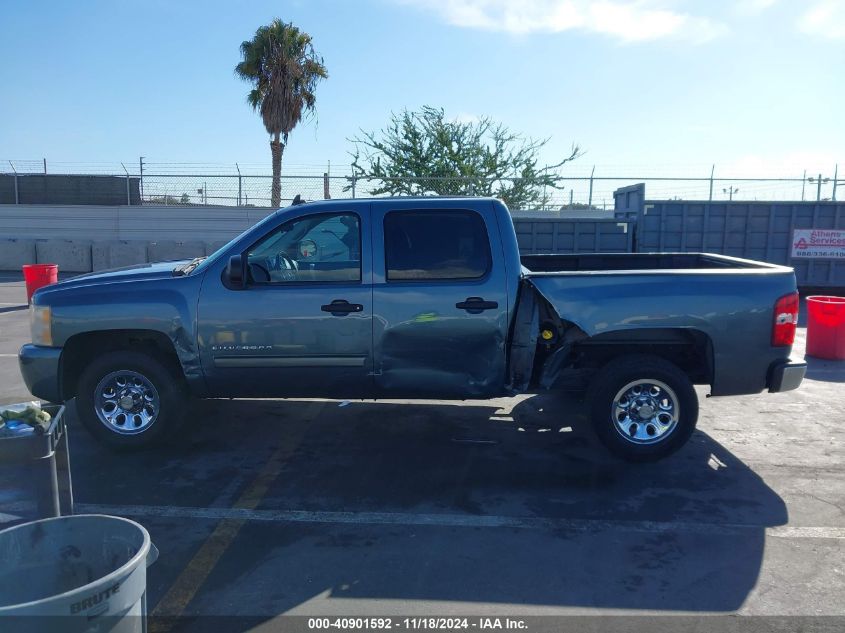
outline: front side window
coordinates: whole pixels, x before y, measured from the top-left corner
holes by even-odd
[[[312,215],[287,222],[274,230],[248,250],[247,258],[249,276],[251,283],[331,282],[361,281],[361,254],[360,221],[357,215],[349,213]]]
[[[490,268],[491,259],[488,235],[482,217],[475,212],[462,210],[434,210],[430,211],[397,211],[386,214],[384,220],[384,234],[387,281],[441,280],[478,279],[486,275]]]

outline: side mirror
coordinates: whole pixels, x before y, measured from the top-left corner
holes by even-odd
[[[223,272],[224,281],[228,287],[235,289],[242,289],[244,286],[244,276],[243,255],[235,255],[230,257],[227,265]]]

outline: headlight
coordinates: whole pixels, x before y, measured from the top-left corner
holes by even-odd
[[[31,338],[33,344],[44,346],[52,346],[52,337],[51,308],[48,306],[41,306],[32,304],[30,307],[30,316]]]

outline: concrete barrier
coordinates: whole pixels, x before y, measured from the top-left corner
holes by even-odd
[[[36,263],[57,263],[61,272],[90,272],[154,262],[188,259],[213,253],[220,247],[226,244],[229,240],[220,240],[208,242],[194,241],[185,242],[169,241],[149,242],[145,240],[113,240],[90,242],[84,242],[69,240],[33,240],[13,239],[0,241],[0,271],[19,271],[22,265]]]
[[[196,241],[190,242],[159,241],[149,243],[147,253],[149,262],[158,262],[189,259],[205,255],[205,243]]]
[[[106,242],[95,242],[92,246],[92,266],[94,271],[123,267],[146,263],[148,246],[147,241],[108,241]]]
[[[218,240],[216,241],[209,241],[205,242],[205,254],[210,255],[229,242],[229,240]]]
[[[9,240],[0,240],[0,270],[5,271],[20,271],[22,265],[36,263],[36,249],[34,240],[20,240],[13,239]]]
[[[58,264],[60,272],[92,272],[92,242],[87,242],[64,240],[36,240],[36,257],[37,263],[47,263]]]

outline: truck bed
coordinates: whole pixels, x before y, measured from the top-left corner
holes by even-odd
[[[526,255],[519,258],[527,273],[609,271],[683,270],[706,270],[747,269],[768,270],[782,268],[777,266],[755,261],[707,253],[630,253],[598,254],[562,254]]]
[[[533,255],[521,257],[523,283],[535,290],[540,299],[562,322],[573,324],[591,341],[612,344],[631,340],[631,336],[685,332],[704,337],[713,355],[713,395],[726,395],[758,392],[765,387],[768,367],[788,354],[788,349],[772,347],[770,343],[774,304],[778,298],[795,291],[795,278],[791,268],[719,255],[696,253],[670,253],[666,254],[613,254]]]

